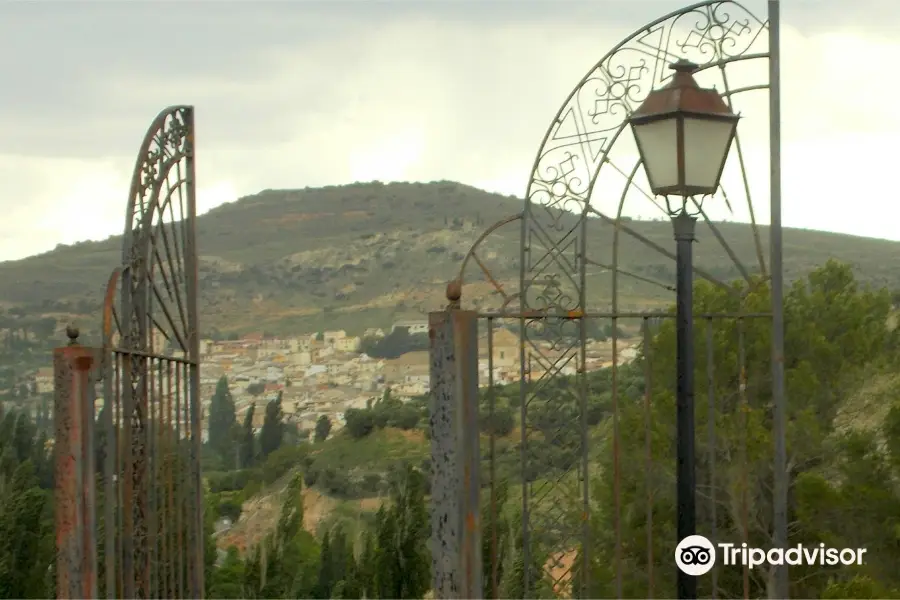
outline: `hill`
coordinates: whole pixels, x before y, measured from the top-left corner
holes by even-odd
[[[375,182],[313,189],[265,191],[216,208],[198,218],[198,243],[200,250],[201,324],[204,334],[260,332],[294,333],[341,327],[357,334],[365,327],[385,326],[400,318],[416,318],[444,304],[444,283],[453,278],[467,249],[487,226],[522,209],[522,201],[451,182],[382,184]],[[25,259],[0,263],[0,306],[34,317],[52,315],[61,319],[74,315],[85,329],[95,324],[102,291],[111,269],[120,263],[121,237],[115,236],[101,242],[84,242]],[[785,269],[788,280],[801,276],[831,257],[854,264],[860,281],[900,288],[900,276],[885,258],[897,252],[898,243],[822,232],[790,229],[785,231]],[[519,227],[510,224],[487,238],[480,253],[500,282],[518,282]],[[631,273],[669,283],[674,279],[673,262],[624,235],[620,266]],[[698,227],[697,264],[724,279],[739,277],[739,273],[705,226]],[[622,308],[642,308],[669,301],[670,292],[632,277],[623,279]],[[747,267],[755,265],[755,253],[748,225],[723,222],[717,226]],[[589,229],[590,258],[598,262],[609,262],[612,228],[592,219]],[[661,221],[630,221],[631,228],[665,248],[672,248],[670,223]],[[597,268],[590,275],[592,305],[601,306],[608,301],[607,275]],[[466,288],[466,299],[487,299],[492,289],[486,284]],[[469,282],[484,282],[474,263],[469,269]],[[762,228],[765,245],[768,231]]]

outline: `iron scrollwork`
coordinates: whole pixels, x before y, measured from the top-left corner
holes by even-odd
[[[197,333],[195,215],[193,145],[193,107],[177,106],[164,110],[152,123],[141,146],[133,174],[126,220],[119,308],[109,307],[120,330],[120,346],[113,348],[115,370],[120,368],[123,418],[120,426],[126,429],[124,455],[126,482],[119,492],[126,501],[123,509],[131,514],[124,520],[122,555],[122,593],[128,597],[203,597],[201,531],[202,507],[198,507],[199,455],[194,447],[199,441],[199,422],[180,415],[182,405],[185,413],[198,413],[196,391],[199,358],[193,341]],[[167,523],[184,523],[186,549],[182,547],[182,531],[171,528]],[[179,483],[176,496],[171,484],[174,477]],[[181,584],[181,575],[188,573],[187,587]],[[172,420],[172,404],[177,407]]]
[[[726,69],[732,63],[753,58],[768,60],[768,49],[756,50],[767,25],[736,1],[708,0],[654,21],[621,42],[587,73],[575,88],[550,125],[532,167],[523,214],[520,299],[522,314],[532,311],[542,314],[540,319],[524,318],[521,334],[527,365],[523,365],[522,405],[523,485],[523,535],[527,565],[530,544],[546,544],[548,535],[561,556],[589,546],[587,525],[563,526],[560,511],[589,515],[588,426],[584,421],[587,387],[583,380],[587,319],[582,316],[590,310],[586,266],[599,263],[588,259],[587,225],[594,187],[601,171],[616,171],[624,176],[624,188],[615,214],[604,218],[615,225],[610,271],[612,314],[618,314],[619,231],[629,232],[621,217],[628,190],[639,187],[635,179],[640,163],[619,166],[620,157],[614,152],[627,132],[627,118],[653,88],[666,84],[670,76],[669,64],[684,57],[713,74],[720,73],[727,91]],[[547,459],[528,447],[550,434],[532,437],[539,427],[529,412],[551,403],[556,411],[569,411],[580,424],[567,423],[581,433],[566,436],[568,461],[554,466],[546,484],[530,483],[526,475]],[[558,565],[547,563],[543,573],[525,574],[525,594],[535,590],[540,579],[550,578],[556,591],[578,566],[560,576]],[[562,507],[552,487],[571,484],[581,490],[572,506]],[[561,386],[563,369],[573,367],[579,378],[576,385]],[[616,343],[616,316],[612,317],[613,349]],[[542,373],[532,379],[532,364]],[[752,214],[752,202],[748,190],[746,198]],[[580,554],[587,567],[588,552]],[[613,370],[617,363],[614,349]]]

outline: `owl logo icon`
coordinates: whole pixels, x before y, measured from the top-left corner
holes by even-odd
[[[714,567],[716,559],[715,547],[706,537],[698,535],[692,535],[681,540],[675,550],[675,561],[678,568],[687,575],[698,576],[706,574]]]

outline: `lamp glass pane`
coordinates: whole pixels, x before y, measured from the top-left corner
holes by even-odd
[[[651,188],[654,192],[661,188],[679,185],[677,130],[677,117],[672,117],[633,126],[634,133],[649,181]]]
[[[684,123],[685,183],[687,187],[706,190],[711,194],[717,190],[722,167],[727,159],[736,123],[732,121],[705,119],[686,117]]]

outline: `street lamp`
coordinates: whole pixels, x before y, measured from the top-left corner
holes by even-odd
[[[688,211],[687,204],[690,197],[711,195],[716,192],[739,119],[715,90],[700,88],[693,76],[699,66],[683,59],[669,66],[675,73],[669,85],[651,92],[629,119],[653,194],[665,197],[668,212],[672,220],[676,244],[677,366],[677,534],[679,540],[696,533],[694,399],[694,357],[692,299],[692,244],[695,239],[696,216]],[[677,570],[678,599],[697,598],[696,578]],[[681,202],[673,207],[668,196],[681,197]]]

